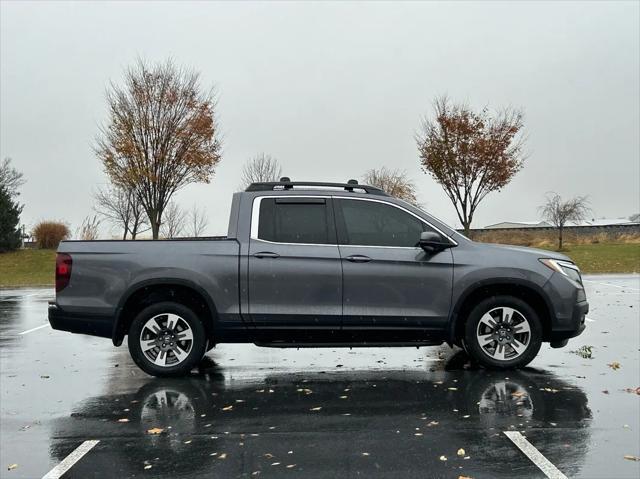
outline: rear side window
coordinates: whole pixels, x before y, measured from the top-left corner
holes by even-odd
[[[286,243],[327,244],[334,243],[330,226],[333,220],[329,213],[328,206],[325,199],[317,198],[307,200],[279,198],[263,198],[260,203],[258,238],[263,240]]]
[[[429,226],[414,216],[398,208],[384,203],[365,201],[341,199],[337,203],[340,209],[344,227],[340,240],[340,244],[350,245],[404,247],[415,247],[418,243],[422,232],[432,230]]]

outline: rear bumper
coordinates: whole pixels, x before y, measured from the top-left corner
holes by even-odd
[[[48,319],[52,328],[58,330],[107,338],[112,338],[113,320],[111,316],[72,313],[63,310],[55,303],[49,303],[48,314]]]

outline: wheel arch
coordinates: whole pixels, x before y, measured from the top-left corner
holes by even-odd
[[[452,310],[450,317],[448,337],[450,343],[458,344],[459,340],[462,336],[467,316],[473,307],[481,300],[491,296],[508,295],[517,297],[528,303],[539,314],[543,329],[543,341],[548,341],[551,330],[551,323],[553,316],[553,307],[550,300],[541,287],[534,283],[522,279],[504,278],[506,279],[480,281],[469,287],[459,296]]]
[[[131,286],[123,295],[117,307],[112,333],[112,341],[115,346],[120,346],[135,315],[145,307],[156,302],[165,301],[175,301],[191,308],[202,320],[209,338],[212,338],[216,326],[217,310],[211,297],[203,288],[193,281],[175,278],[157,278],[141,281]]]

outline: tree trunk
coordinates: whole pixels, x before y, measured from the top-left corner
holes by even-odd
[[[149,223],[152,231],[152,238],[155,240],[159,239],[160,220],[160,216],[157,211],[150,211],[148,214],[149,219]]]
[[[563,229],[561,226],[559,229],[559,237],[558,235],[559,246],[558,250],[561,251],[563,247]]]

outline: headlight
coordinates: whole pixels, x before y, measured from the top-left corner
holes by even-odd
[[[560,273],[581,284],[582,282],[580,271],[577,265],[569,261],[558,260],[554,259],[541,258],[540,261],[546,266],[555,271]]]

